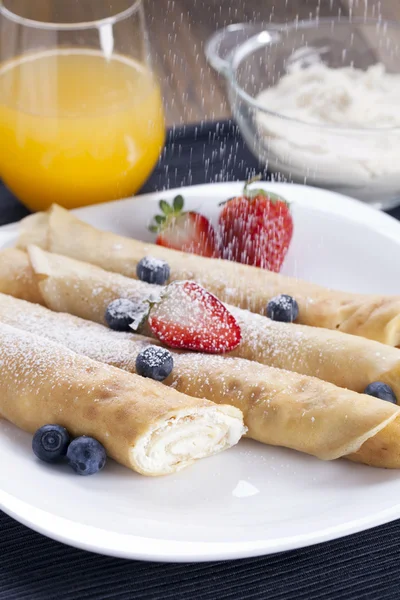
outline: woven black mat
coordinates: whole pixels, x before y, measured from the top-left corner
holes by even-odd
[[[240,600],[400,600],[400,521],[336,541],[300,550],[260,558],[226,562],[198,564],[168,564],[132,562],[95,555],[64,546],[29,530],[0,512],[0,600],[75,600],[83,598],[90,600]],[[245,147],[234,126],[227,121],[218,125],[206,124],[181,128],[170,132],[165,151],[159,165],[142,191],[150,191],[206,182],[245,179],[255,172],[263,171]],[[0,187],[0,224],[16,221],[27,213],[5,188]],[[400,208],[390,213],[400,219]]]

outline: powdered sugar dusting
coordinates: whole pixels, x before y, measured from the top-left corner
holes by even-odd
[[[317,379],[304,377],[249,361],[223,356],[175,352],[174,357],[174,369],[166,383],[177,390],[196,397],[236,406],[244,412],[245,422],[250,428],[249,435],[267,443],[282,445],[309,452],[323,458],[334,458],[344,453],[360,423],[359,414],[352,409],[357,402],[376,402],[381,406],[378,400],[335,387]],[[137,353],[154,342],[139,336],[111,331],[100,325],[85,322],[69,315],[52,313],[44,308],[0,295],[0,319],[16,323],[29,330],[58,340],[72,348],[99,360],[134,371]],[[21,380],[26,381],[27,391],[32,395],[32,387],[40,392],[40,383],[45,380],[50,387],[79,385],[79,373],[87,371],[89,363],[61,346],[6,326],[0,326],[0,366],[12,373],[21,390]],[[316,428],[316,435],[309,438],[310,427]],[[285,424],[289,421],[297,425],[288,429]],[[290,330],[293,325],[279,324]],[[388,411],[397,409],[391,405],[386,407]],[[266,324],[276,325],[264,318]],[[341,426],[332,427],[331,421]],[[62,371],[62,382],[58,375]],[[328,434],[330,445],[326,444]]]
[[[317,377],[319,365],[324,362],[324,352],[320,349],[316,349],[309,335],[309,329],[294,324],[288,329],[286,324],[275,323],[261,316],[226,304],[230,313],[234,315],[241,328],[242,341],[234,355],[302,372],[312,363]],[[165,288],[135,280],[88,265],[85,269],[80,262],[75,266],[75,261],[65,258],[65,264],[69,263],[68,276],[63,277],[64,286],[68,282],[69,294],[64,296],[63,302],[60,306],[52,307],[69,312],[77,311],[80,316],[103,322],[103,314],[109,302],[117,298],[130,298],[136,301],[145,300],[150,297],[157,299]],[[196,317],[196,304],[192,303],[186,314]],[[77,303],[79,297],[85,297],[85,303]],[[231,287],[228,292],[234,295],[236,288]],[[335,342],[332,341],[333,349],[328,355],[331,360]],[[50,278],[55,283],[57,279],[57,273]],[[73,299],[69,305],[68,295]],[[223,288],[223,273],[221,284]],[[220,333],[223,341],[223,332]],[[310,352],[311,356],[306,355]]]
[[[134,334],[112,331],[101,325],[83,320],[68,314],[54,313],[46,308],[0,294],[0,320],[4,323],[15,326],[63,345],[74,351],[104,363],[134,372],[137,353],[159,342]],[[269,373],[274,371],[256,363],[220,356],[172,351],[175,365],[172,377],[172,386],[177,387],[177,381],[184,375],[187,384],[193,385],[192,393],[195,387],[199,386],[199,392],[193,395],[201,395],[205,385],[211,387],[211,395],[218,387],[222,392],[222,397],[227,401],[233,396],[240,397],[242,386],[254,385],[257,381],[257,376],[267,380]],[[58,360],[58,353],[51,349],[46,341],[41,340],[39,346],[47,348],[45,362],[53,364]],[[18,334],[26,341],[25,345],[29,355],[29,349],[34,347],[33,338],[28,334]],[[288,373],[284,378],[288,386],[293,375]],[[68,356],[74,361],[76,355],[67,351]],[[237,380],[234,389],[231,384],[232,376]]]
[[[396,369],[400,368],[400,354],[399,350],[373,341],[335,331],[288,323],[281,323],[236,307],[228,306],[241,328],[243,342],[230,355],[241,357],[278,368],[285,369],[331,382],[341,387],[346,387],[361,392],[371,381],[388,372],[390,368]]]
[[[41,383],[46,382],[47,387],[54,388],[68,385],[68,378],[72,387],[82,369],[82,358],[64,347],[60,353],[60,347],[42,338],[33,336],[25,332],[3,324],[0,328],[0,369],[5,370],[9,379],[14,377],[20,393],[26,392],[32,395],[32,390],[36,390],[36,394],[40,393]]]
[[[112,331],[101,325],[84,320],[65,313],[55,313],[43,307],[19,300],[0,294],[0,320],[4,323],[22,329],[36,335],[45,337],[67,347],[77,353],[82,354],[100,362],[119,367],[134,373],[136,354],[149,345],[150,340],[133,334]],[[158,342],[151,340],[153,344]]]
[[[149,255],[146,255],[141,261],[146,267],[154,270],[165,267],[167,264],[165,260]]]
[[[359,338],[332,331],[291,324],[273,322],[265,317],[226,304],[230,313],[234,315],[241,329],[242,341],[239,347],[234,350],[234,355],[329,380],[337,385],[354,389],[354,373],[357,373],[356,389],[360,391],[381,373],[386,372],[399,361],[399,352],[381,344]],[[74,313],[81,317],[103,322],[105,309],[110,301],[120,297],[144,300],[152,294],[160,294],[164,288],[160,286],[151,285],[94,267],[72,262],[58,289],[56,273],[50,277],[53,293],[57,306],[47,303],[51,308]],[[66,294],[62,294],[66,279],[68,283],[68,290]],[[240,271],[235,282],[240,283]],[[91,292],[96,289],[96,298]],[[375,352],[380,352],[381,356],[376,356]],[[250,296],[253,291],[249,288]],[[86,299],[81,303],[80,298]],[[223,286],[223,272],[221,286]]]

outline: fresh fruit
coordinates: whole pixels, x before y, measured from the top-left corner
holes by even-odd
[[[273,298],[268,302],[266,314],[269,319],[276,321],[290,323],[296,320],[297,316],[298,318],[299,309],[297,301],[292,297],[286,294],[282,294]]]
[[[225,259],[270,270],[279,273],[289,247],[293,233],[293,222],[288,203],[283,198],[262,189],[249,189],[249,185],[254,182],[254,178],[245,184],[243,195],[235,197],[225,202],[219,217],[219,224],[218,235],[220,243],[220,256]]]
[[[163,260],[148,256],[142,258],[139,262],[136,270],[138,279],[147,283],[161,285],[165,285],[170,277],[170,269],[168,264]]]
[[[365,394],[373,396],[379,399],[387,401],[392,403],[397,404],[397,399],[395,394],[390,386],[382,382],[377,381],[373,382],[366,387],[364,391]]]
[[[32,447],[34,454],[43,461],[48,462],[54,462],[65,456],[70,442],[70,437],[67,430],[62,426],[54,424],[47,424],[38,429],[33,436]]]
[[[82,436],[73,440],[69,446],[67,452],[67,460],[69,465],[77,474],[85,476],[94,474],[103,469],[106,463],[106,452],[102,444],[92,437]]]
[[[167,349],[157,346],[149,346],[138,354],[136,361],[136,371],[138,375],[158,381],[163,381],[169,376],[173,368],[173,358],[171,354]]]
[[[147,318],[149,310],[149,304],[142,302],[135,302],[129,299],[119,298],[110,303],[106,309],[105,320],[110,328],[116,331],[137,331]]]
[[[167,286],[160,299],[151,309],[148,323],[154,335],[166,345],[173,348],[181,348],[219,354],[231,351],[241,342],[241,330],[234,317],[217,298],[193,281],[178,281]]]
[[[184,203],[184,198],[180,195],[174,198],[172,205],[168,204],[165,200],[161,200],[159,204],[162,214],[155,216],[154,222],[150,227],[151,231],[157,233],[156,243],[162,246],[181,251],[200,255],[208,257],[214,257],[218,256],[215,233],[214,229],[206,217],[194,211],[183,211]]]

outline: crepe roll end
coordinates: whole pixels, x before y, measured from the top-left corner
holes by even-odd
[[[358,451],[345,457],[353,461],[361,463],[371,466],[385,468],[396,469],[400,468],[400,418],[395,418],[375,435],[366,440]]]
[[[19,234],[17,242],[17,247],[21,249],[25,249],[30,245],[35,245],[46,249],[48,240],[48,235],[49,213],[45,212],[38,212],[23,218],[19,225]]]
[[[246,432],[241,411],[232,406],[219,406],[180,410],[173,413],[166,419],[150,428],[140,439],[131,450],[130,459],[134,469],[144,475],[151,476],[165,475],[173,473],[187,467],[197,460],[207,457],[234,446]]]
[[[49,264],[48,255],[38,246],[31,244],[27,246],[27,251],[31,265],[36,277],[40,280],[48,277],[51,273],[51,264]]]

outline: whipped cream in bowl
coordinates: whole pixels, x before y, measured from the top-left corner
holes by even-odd
[[[264,107],[268,112],[257,111],[256,124],[260,138],[266,138],[268,147],[268,161],[271,168],[282,172],[296,180],[310,180],[317,185],[338,189],[351,187],[356,195],[358,190],[361,198],[376,203],[380,202],[379,194],[383,191],[400,190],[400,74],[388,73],[383,64],[372,65],[364,71],[355,67],[331,68],[323,63],[318,63],[305,67],[295,63],[276,85],[260,92],[257,97],[260,107]],[[279,114],[281,118],[269,114],[269,111]]]
[[[231,26],[214,34],[207,44],[206,53],[210,63],[226,77],[229,98],[233,114],[242,134],[250,149],[259,159],[261,168],[265,167],[279,180],[316,185],[352,196],[379,208],[392,208],[400,203],[400,23],[343,17],[339,19],[319,19],[282,25],[246,24]]]

